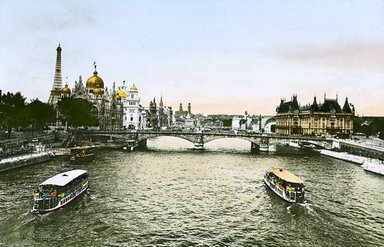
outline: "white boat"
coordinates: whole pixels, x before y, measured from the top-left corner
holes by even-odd
[[[304,144],[302,147],[302,148],[309,149],[313,150],[315,147],[315,145],[314,144],[306,143],[308,144]]]
[[[384,175],[384,165],[383,161],[376,159],[367,159],[362,165],[361,167],[366,171],[372,172],[380,175]]]
[[[264,177],[264,181],[267,186],[281,198],[286,201],[292,203],[299,203],[304,202],[304,198],[305,186],[303,180],[292,173],[281,168],[269,167],[266,171]]]
[[[88,176],[88,172],[85,170],[73,170],[65,172],[56,175],[46,180],[39,185],[38,189],[34,192],[33,196],[34,204],[32,209],[32,213],[41,214],[46,213],[57,210],[65,206],[73,201],[77,198],[86,193],[89,187]]]
[[[322,149],[320,152],[321,154],[338,159],[354,163],[362,165],[367,159],[366,157],[350,154],[346,152],[339,152],[330,150]]]
[[[260,149],[259,147],[260,152],[275,152],[276,150],[276,146],[273,144],[260,144]]]
[[[291,140],[293,141],[289,141],[288,146],[296,148],[300,148],[299,141],[297,140]]]

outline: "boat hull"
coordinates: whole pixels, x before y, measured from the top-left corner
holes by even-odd
[[[368,172],[374,173],[380,175],[384,175],[384,164],[382,161],[375,159],[368,159],[361,165],[364,170]]]
[[[279,197],[285,201],[289,203],[300,203],[304,201],[304,199],[300,200],[293,200],[286,196],[286,192],[278,187],[273,185],[266,177],[265,175],[263,179],[264,181],[264,182],[269,188],[272,191]]]
[[[285,201],[290,203],[294,203],[296,201],[288,200],[290,199],[284,196],[284,192],[280,190],[275,186],[272,186],[272,185],[269,180],[264,177],[263,179],[265,184],[268,186],[271,191],[272,191],[279,197]]]
[[[87,183],[80,191],[67,200],[66,199],[67,197],[61,199],[55,207],[47,209],[37,209],[33,208],[31,212],[34,214],[44,214],[52,212],[60,209],[70,204],[76,200],[84,195],[85,195],[89,188],[89,184]]]
[[[94,157],[94,154],[86,154],[88,155],[78,156],[72,156],[70,160],[73,161],[92,161]]]

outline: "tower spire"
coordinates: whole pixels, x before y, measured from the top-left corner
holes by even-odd
[[[160,100],[159,107],[162,108],[164,107],[162,95],[161,94]]]
[[[62,84],[61,64],[61,53],[62,49],[59,44],[56,50],[57,51],[56,62],[55,70],[54,81],[53,85],[48,101],[48,103],[52,105],[56,105],[61,94]]]

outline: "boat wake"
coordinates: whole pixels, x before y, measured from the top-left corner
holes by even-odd
[[[295,203],[288,206],[287,209],[288,213],[295,214],[299,213],[299,212],[303,213],[307,213],[311,215],[315,215],[316,213],[314,209],[314,205],[309,202],[310,201],[306,201],[302,203]]]

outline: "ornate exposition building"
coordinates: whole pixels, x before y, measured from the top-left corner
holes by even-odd
[[[287,102],[282,99],[279,106],[276,109],[277,115],[275,116],[276,120],[276,133],[283,135],[304,135],[329,136],[339,134],[344,135],[348,135],[352,134],[353,128],[353,119],[355,112],[354,106],[348,102],[348,97],[345,100],[343,108],[340,107],[337,97],[334,99],[327,99],[324,95],[324,101],[322,104],[318,103],[315,96],[313,102],[314,103],[301,107],[300,106],[297,99],[297,95],[293,95],[291,101]]]
[[[98,74],[96,67],[96,63],[94,63],[94,70],[93,75],[89,77],[84,86],[81,75],[79,81],[75,81],[74,88],[70,89],[67,83],[62,89],[61,66],[61,53],[62,49],[59,44],[57,52],[54,82],[48,102],[56,108],[56,106],[60,99],[65,97],[85,99],[92,104],[92,114],[98,119],[98,127],[105,130],[126,129],[140,129],[149,128],[158,129],[162,127],[169,127],[172,123],[172,108],[164,106],[162,97],[161,96],[159,108],[156,104],[155,99],[150,102],[149,108],[145,108],[140,105],[140,99],[138,89],[134,84],[127,90],[124,80],[121,86],[116,88],[115,82],[110,90],[106,87],[103,80]]]
[[[96,69],[96,65],[94,65],[95,69],[92,76],[87,79],[85,86],[82,82],[82,76],[79,77],[79,82],[75,82],[75,86],[72,90],[68,88],[67,83],[62,90],[62,97],[66,97],[79,98],[85,99],[92,103],[92,114],[97,118],[99,125],[100,129],[118,129],[122,128],[123,105],[122,100],[126,97],[126,93],[122,93],[121,90],[116,90],[115,83],[113,84],[112,89],[108,90],[108,88],[104,87],[104,83],[103,79],[99,77]]]

